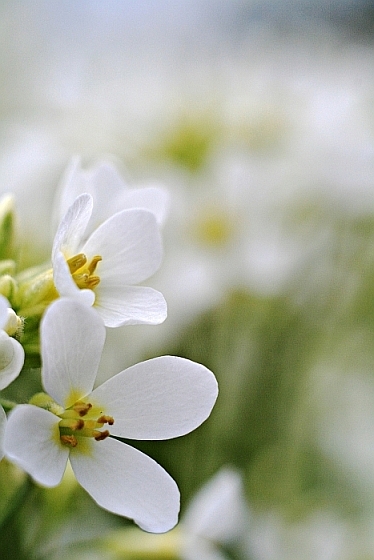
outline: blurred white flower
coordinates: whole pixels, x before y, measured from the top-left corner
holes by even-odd
[[[219,303],[227,292],[236,289],[245,289],[257,294],[268,296],[276,295],[288,289],[294,276],[326,240],[326,232],[312,223],[302,224],[297,228],[292,222],[292,210],[297,211],[297,195],[302,208],[305,200],[295,187],[289,186],[278,165],[274,164],[272,170],[268,169],[265,177],[260,166],[251,157],[227,155],[213,161],[202,177],[191,180],[189,185],[171,187],[171,213],[165,228],[165,260],[155,280],[168,302],[168,322],[157,332],[150,335],[155,337],[170,332],[202,311]]]
[[[180,358],[167,356],[143,362],[121,372],[94,390],[93,387],[105,338],[105,327],[93,309],[70,299],[59,299],[48,308],[41,326],[42,379],[44,388],[50,395],[37,395],[33,404],[20,405],[14,408],[8,418],[4,444],[6,456],[29,473],[37,482],[49,487],[56,486],[61,481],[68,458],[78,481],[102,508],[132,518],[143,529],[153,532],[163,532],[172,528],[177,522],[179,507],[179,491],[174,481],[156,462],[137,450],[119,441],[116,437],[135,439],[167,439],[183,435],[193,430],[208,417],[217,397],[217,383],[213,374],[202,365]],[[101,429],[107,424],[111,431]]]
[[[93,167],[86,170],[82,168],[80,157],[74,157],[70,163],[61,181],[55,205],[55,210],[59,221],[80,194],[87,193],[93,197],[93,208],[91,218],[87,226],[85,234],[87,236],[102,223],[114,214],[121,210],[137,208],[148,210],[154,214],[158,223],[162,225],[166,217],[169,202],[167,192],[159,186],[153,185],[130,188],[122,178],[112,162],[105,160],[98,161]]]
[[[291,519],[276,510],[261,512],[252,512],[251,524],[247,533],[247,553],[244,557],[253,560],[293,560],[301,557],[306,560],[355,560],[363,558],[372,558],[374,553],[373,520],[372,512],[368,514],[343,516],[339,512],[327,509],[317,509],[301,517]]]
[[[249,519],[249,513],[244,494],[243,484],[239,472],[229,467],[224,467],[198,491],[188,507],[178,527],[166,535],[145,535],[134,528],[125,528],[112,531],[104,540],[104,549],[113,552],[114,558],[125,558],[127,554],[141,558],[145,557],[164,558],[179,558],[183,560],[227,560],[228,557],[224,550],[233,546],[237,552],[246,541]]]
[[[368,351],[372,343],[372,336],[370,332],[365,333],[361,328],[357,334],[350,329],[346,338],[338,345],[337,354],[331,361],[324,361],[315,365],[312,401],[315,409],[315,438],[324,454],[336,465],[349,482],[350,486],[360,498],[360,503],[371,509],[373,504],[374,488],[374,387],[371,364],[372,358]]]
[[[182,546],[181,559],[186,560],[219,560],[227,557],[219,547],[235,546],[237,549],[244,541],[245,534],[248,529],[249,517],[249,511],[245,498],[243,485],[240,473],[231,468],[226,467],[221,469],[212,479],[208,481],[192,500],[180,524],[180,529],[182,533]]]
[[[92,197],[88,194],[81,194],[69,208],[62,220],[55,236],[52,252],[53,278],[57,290],[61,296],[68,296],[77,298],[89,305],[93,305],[107,326],[116,327],[127,324],[159,324],[166,319],[166,303],[161,293],[151,288],[133,285],[146,279],[156,271],[160,265],[162,257],[162,244],[158,225],[153,213],[139,209],[130,209],[117,212],[103,223],[84,241],[86,228],[91,216],[93,205]]]
[[[275,511],[253,515],[252,522],[248,536],[248,557],[255,560],[292,560],[297,557],[301,557],[306,560],[347,560],[352,557],[345,554],[352,534],[349,535],[349,525],[332,512],[324,511],[317,511],[304,518],[291,521],[286,519],[279,513]]]

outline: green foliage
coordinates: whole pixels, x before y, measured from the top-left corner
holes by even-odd
[[[16,247],[16,231],[15,216],[13,198],[8,195],[4,195],[0,201],[0,261],[14,258]]]
[[[154,155],[159,159],[165,159],[191,172],[197,172],[204,166],[219,134],[217,126],[210,118],[204,117],[194,119],[188,118],[183,119],[168,131],[166,133],[158,148],[154,149]]]

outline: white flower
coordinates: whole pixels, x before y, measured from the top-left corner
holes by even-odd
[[[9,303],[4,297],[0,295],[0,391],[6,387],[17,378],[24,364],[24,350],[22,346],[16,339],[12,338],[9,334],[15,334],[18,324],[18,319],[13,310],[9,307]]]
[[[249,510],[245,499],[243,485],[240,474],[232,468],[224,467],[213,478],[208,481],[192,500],[178,527],[162,538],[156,535],[145,535],[136,528],[123,528],[112,531],[105,539],[105,549],[112,550],[117,558],[124,558],[128,556],[139,558],[148,557],[150,550],[155,558],[179,558],[183,560],[228,560],[224,550],[231,547],[237,550],[244,547],[247,538],[249,519]]]
[[[103,223],[84,241],[85,231],[91,216],[93,205],[92,197],[88,194],[82,194],[75,201],[66,213],[59,226],[53,243],[52,258],[54,283],[60,295],[77,298],[89,305],[93,305],[107,327],[115,327],[132,324],[159,324],[166,319],[166,303],[161,293],[149,287],[133,285],[145,280],[159,268],[162,257],[162,244],[158,225],[153,213],[139,209],[126,209],[115,214]]]
[[[105,329],[98,315],[90,308],[72,299],[59,299],[48,308],[41,326],[42,381],[45,389],[53,399],[46,396],[38,397],[33,401],[44,407],[28,404],[15,407],[8,418],[4,444],[6,456],[26,471],[40,484],[51,487],[60,482],[69,458],[77,480],[100,506],[113,512],[133,519],[143,529],[153,532],[164,532],[176,525],[179,508],[179,491],[173,479],[154,461],[137,450],[110,436],[144,440],[167,439],[183,435],[193,430],[209,416],[217,396],[217,383],[213,374],[203,366],[182,358],[162,357],[140,363],[121,372],[92,391],[105,337]],[[110,430],[103,429],[106,424]]]
[[[24,363],[24,351],[22,345],[8,334],[14,334],[18,324],[17,317],[13,310],[9,307],[9,302],[0,294],[0,390],[6,388],[19,375]],[[6,422],[6,414],[0,405],[0,461],[4,455],[3,444]]]
[[[292,520],[279,509],[274,509],[259,511],[253,515],[250,529],[247,533],[247,550],[246,557],[255,560],[292,560],[300,557],[301,550],[303,560],[335,560],[340,559],[349,560],[373,557],[373,527],[371,518],[350,520],[340,517],[336,511],[327,509],[317,508]]]
[[[94,205],[91,217],[86,232],[90,233],[113,214],[121,210],[137,208],[147,210],[154,214],[159,225],[163,223],[165,219],[169,202],[167,193],[163,188],[153,185],[140,188],[130,188],[122,178],[114,165],[108,161],[100,161],[93,167],[86,170],[81,168],[81,161],[80,157],[74,157],[70,163],[62,179],[55,206],[59,221],[78,196],[84,193],[90,194],[93,198]]]
[[[189,506],[180,525],[184,535],[181,557],[185,560],[219,560],[227,557],[219,550],[219,546],[223,547],[233,545],[237,545],[244,536],[248,527],[249,511],[245,499],[242,479],[239,472],[227,467],[221,469],[195,496]]]

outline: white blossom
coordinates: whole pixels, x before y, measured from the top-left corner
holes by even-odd
[[[115,558],[123,558],[132,557],[141,558],[151,556],[155,558],[179,558],[183,560],[227,560],[228,556],[224,551],[233,547],[237,550],[246,546],[249,518],[249,510],[245,499],[242,479],[239,472],[230,467],[223,467],[196,493],[182,518],[178,527],[162,538],[156,535],[145,535],[136,528],[127,527],[110,532],[105,539],[105,549],[112,550],[115,554]]]
[[[41,325],[42,383],[48,395],[36,396],[32,404],[17,405],[10,413],[5,434],[4,448],[7,457],[31,475],[35,481],[48,487],[56,486],[61,481],[68,459],[79,482],[100,506],[114,513],[131,518],[143,529],[153,532],[164,532],[176,525],[179,509],[179,493],[176,483],[157,463],[139,451],[120,441],[116,437],[144,440],[168,439],[186,434],[201,424],[209,415],[216,399],[218,390],[215,376],[203,366],[182,358],[167,356],[140,363],[121,372],[93,390],[94,383],[105,338],[105,327],[93,309],[73,299],[61,298],[48,308]]]
[[[100,160],[92,168],[86,169],[82,168],[80,157],[74,157],[69,164],[61,181],[59,191],[56,198],[55,209],[59,222],[78,196],[84,193],[90,194],[93,199],[93,209],[89,223],[86,230],[86,235],[90,233],[103,222],[111,216],[121,210],[138,208],[150,211],[155,215],[158,224],[162,225],[166,217],[169,201],[167,191],[158,185],[153,184],[131,189],[123,179],[113,163],[106,160]]]
[[[166,319],[166,303],[161,293],[151,288],[135,285],[147,279],[159,268],[162,257],[162,245],[158,224],[153,213],[140,209],[126,209],[114,214],[103,223],[84,241],[86,227],[92,214],[93,200],[89,194],[81,194],[69,208],[62,220],[55,236],[52,253],[53,275],[56,288],[60,295],[77,298],[89,305],[93,305],[107,326],[114,327],[131,324],[159,324]]]
[[[213,478],[208,481],[192,500],[181,522],[181,527],[184,536],[181,557],[185,560],[225,560],[227,557],[220,548],[227,546],[238,545],[243,539],[248,528],[249,512],[245,499],[242,479],[239,472],[230,467],[224,467]]]

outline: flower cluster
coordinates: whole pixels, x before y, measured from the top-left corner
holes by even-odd
[[[54,238],[50,263],[18,272],[16,264],[14,209],[8,198],[4,199],[0,218],[2,227],[0,297],[0,390],[9,385],[22,371],[26,352],[40,354],[43,392],[33,395],[26,404],[3,402],[8,417],[0,406],[0,454],[23,469],[39,484],[50,488],[59,484],[69,461],[78,481],[100,506],[112,512],[132,519],[142,528],[151,532],[166,532],[177,523],[179,508],[179,492],[176,484],[161,466],[138,450],[122,442],[121,438],[140,440],[162,440],[184,435],[198,427],[209,415],[217,397],[218,390],[215,376],[204,366],[183,358],[166,356],[139,363],[121,372],[94,388],[106,336],[106,328],[137,324],[160,324],[166,317],[166,304],[162,294],[151,288],[139,285],[159,268],[162,257],[161,226],[168,198],[160,188],[129,189],[111,182],[105,191],[98,188],[97,176],[101,174],[110,179],[111,169],[101,165],[91,175],[81,170],[76,159],[70,168],[56,206],[60,221]]]

